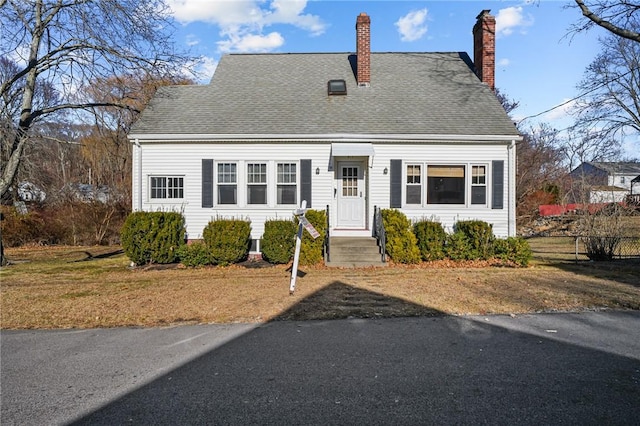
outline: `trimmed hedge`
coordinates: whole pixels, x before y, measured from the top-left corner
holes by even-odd
[[[271,263],[278,264],[283,264],[287,263],[292,259],[295,245],[296,225],[293,220],[275,219],[273,220],[267,220],[264,225],[264,232],[262,237],[261,248],[263,259]]]
[[[121,230],[121,240],[124,252],[134,264],[141,265],[153,263],[165,264],[177,262],[177,249],[184,244],[185,224],[182,214],[174,212],[144,212],[140,211],[129,214]]]
[[[455,225],[455,232],[463,235],[468,242],[470,251],[468,255],[468,259],[481,259],[485,260],[491,258],[493,254],[493,242],[495,238],[492,230],[492,226],[486,222],[478,220],[467,220],[465,221],[458,221]]]
[[[212,263],[211,255],[209,249],[203,241],[194,241],[194,242],[180,246],[178,249],[178,257],[183,265],[189,267],[198,267],[208,265]]]
[[[326,221],[327,223],[326,212],[323,210],[308,210],[305,215],[308,220],[320,234],[319,238],[313,239],[309,233],[304,230],[303,231],[299,261],[300,265],[314,265],[323,262],[324,258],[323,247],[324,249],[324,240],[326,233]]]
[[[446,241],[447,235],[443,227],[439,222],[427,220],[424,220],[413,224],[413,232],[416,236],[418,249],[419,249],[422,260],[428,261],[435,260],[439,260],[445,258],[444,247]]]
[[[386,234],[386,251],[393,261],[400,263],[409,264],[419,263],[421,259],[416,237],[411,230],[411,224],[408,218],[400,211],[396,209],[382,209],[381,212]]]
[[[532,259],[533,254],[528,241],[521,237],[509,237],[505,239],[496,239],[494,242],[494,256],[504,261],[509,261],[514,263],[519,266],[526,267]]]
[[[209,250],[212,263],[223,266],[239,262],[245,260],[248,256],[250,250],[251,240],[251,225],[249,220],[218,218],[209,222],[203,231],[203,238]]]

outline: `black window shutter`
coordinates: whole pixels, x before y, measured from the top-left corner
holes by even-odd
[[[503,209],[504,187],[504,160],[493,160],[492,163],[492,209]]]
[[[402,208],[402,160],[396,159],[392,159],[390,162],[390,208]]]
[[[214,159],[202,159],[202,208],[208,208],[213,207],[213,167]]]
[[[300,200],[307,200],[307,208],[312,208],[312,163],[311,159],[300,159],[300,178],[301,182],[300,191]]]

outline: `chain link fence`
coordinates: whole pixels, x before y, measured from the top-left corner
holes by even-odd
[[[618,259],[640,258],[640,237],[602,237],[585,236],[581,237],[575,237],[575,260],[599,260]]]

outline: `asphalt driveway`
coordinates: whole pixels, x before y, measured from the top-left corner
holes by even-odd
[[[145,329],[139,328],[44,331],[1,331],[1,424],[31,424],[357,424],[637,424],[640,417],[640,312],[592,312],[582,313],[511,316],[427,317],[366,320],[359,319],[301,322],[278,321],[265,324],[208,325]]]

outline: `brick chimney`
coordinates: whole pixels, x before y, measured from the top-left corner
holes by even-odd
[[[495,91],[495,33],[496,21],[494,16],[490,15],[490,10],[484,10],[476,17],[477,21],[473,28],[474,46],[474,62],[476,73],[480,80],[489,86],[491,90]]]
[[[357,82],[359,87],[368,87],[370,84],[370,56],[371,52],[370,43],[370,18],[366,13],[362,12],[357,18],[356,23],[356,46],[357,64],[356,68],[357,72]]]

